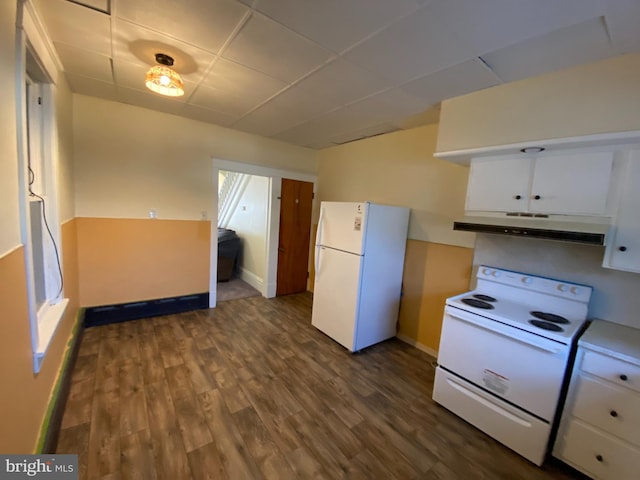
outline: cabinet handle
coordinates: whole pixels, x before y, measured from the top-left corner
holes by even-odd
[[[517,200],[519,200],[523,197],[520,195],[515,195],[513,198]]]
[[[613,410],[610,411],[610,416],[616,418],[618,415],[617,411]]]
[[[536,195],[532,197],[536,200],[540,200],[541,198],[541,196],[540,195]]]
[[[620,380],[625,381],[629,380],[628,379],[628,376],[626,374],[622,374],[619,376]]]
[[[595,457],[598,462],[603,462],[603,456],[599,454],[597,455],[595,456],[597,457]]]
[[[625,252],[627,249],[627,247],[625,246],[621,246],[617,249],[621,252]]]

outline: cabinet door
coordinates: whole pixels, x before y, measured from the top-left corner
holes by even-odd
[[[522,212],[526,210],[528,201],[531,158],[520,156],[502,156],[500,157],[492,157],[472,159],[467,193],[466,210],[473,211]]]
[[[607,211],[607,202],[613,157],[613,152],[596,152],[542,156],[535,159],[534,173],[529,203],[529,211],[539,213],[547,213],[581,215],[605,215]]]
[[[640,155],[640,151],[635,151],[633,156],[629,160],[628,168],[622,188],[620,202],[614,223],[613,234],[606,247],[604,266],[616,269],[636,272],[640,272]]]

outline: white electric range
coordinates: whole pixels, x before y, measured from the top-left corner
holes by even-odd
[[[558,418],[558,407],[561,401],[577,339],[584,329],[592,288],[584,285],[481,265],[477,273],[476,289],[447,299],[439,350],[433,396],[434,400],[537,465],[542,465],[549,448],[549,441]]]

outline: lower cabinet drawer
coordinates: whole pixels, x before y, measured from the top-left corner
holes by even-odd
[[[577,376],[576,383],[575,403],[571,414],[590,424],[626,441],[640,447],[640,394],[584,376]]]
[[[580,366],[581,370],[585,371],[593,375],[627,388],[640,392],[640,367],[610,356],[587,350],[585,352]]]
[[[559,438],[557,446],[554,450],[554,455],[566,461],[578,469],[596,479],[611,480],[636,480],[640,478],[640,449],[635,448],[585,424],[576,419],[571,419],[563,438]]]

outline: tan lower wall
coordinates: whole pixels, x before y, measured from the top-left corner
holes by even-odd
[[[80,306],[106,305],[204,292],[209,291],[210,253],[210,222],[204,221],[98,218],[77,218],[79,290]]]
[[[471,276],[473,257],[473,249],[448,245],[432,243],[408,239],[403,278],[403,297],[401,301],[399,319],[399,335],[416,342],[420,346],[425,347],[437,353],[440,338],[445,300],[448,297],[468,290]]]
[[[71,298],[64,318],[59,326],[40,371],[36,376],[33,372],[33,365],[27,301],[25,262],[24,257],[25,252],[22,246],[0,258],[0,341],[0,381],[2,385],[0,397],[0,452],[7,454],[16,453],[34,453],[39,440],[43,422],[61,369],[77,317],[77,301]],[[73,225],[64,224],[62,231],[65,281],[69,290],[65,290],[67,296],[77,287],[77,278],[73,269]]]

